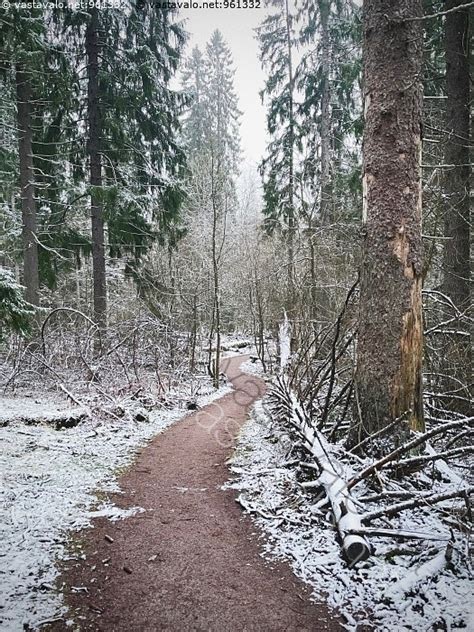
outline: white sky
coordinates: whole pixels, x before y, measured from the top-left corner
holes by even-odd
[[[197,45],[203,50],[213,31],[219,29],[233,54],[235,71],[235,87],[239,100],[239,108],[243,113],[241,120],[241,142],[245,162],[258,163],[263,155],[266,143],[265,118],[265,110],[261,103],[259,92],[263,88],[264,76],[258,57],[258,45],[254,37],[253,29],[259,25],[267,12],[263,9],[181,9],[180,17],[186,20],[186,30],[191,34],[186,54],[190,54],[191,48]]]

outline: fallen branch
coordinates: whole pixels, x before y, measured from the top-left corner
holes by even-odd
[[[242,494],[238,494],[240,495],[235,499],[237,503],[241,505],[243,509],[244,509],[249,513],[256,513],[266,519],[271,519],[273,520],[279,517],[273,514],[266,513],[254,506],[249,504],[244,498]]]
[[[451,439],[447,442],[445,448],[449,448],[456,443],[473,434],[474,434],[474,429],[468,429],[458,434]]]
[[[445,567],[447,562],[451,559],[452,553],[452,544],[448,543],[446,547],[440,551],[432,558],[418,567],[409,571],[408,574],[394,584],[390,585],[384,593],[384,597],[395,603],[400,600],[400,597],[408,594],[414,591],[418,585],[423,584],[437,576]]]
[[[365,536],[370,535],[384,537],[389,537],[405,539],[414,539],[436,541],[449,541],[450,537],[448,536],[422,532],[417,532],[413,531],[392,529],[372,527],[363,527],[352,532],[355,534]]]
[[[381,517],[391,517],[400,513],[406,510],[418,507],[422,504],[432,504],[456,498],[467,497],[474,492],[474,487],[469,487],[463,489],[444,493],[418,496],[412,500],[393,505],[365,514],[362,518],[362,522],[366,523]]]
[[[88,417],[91,417],[91,413],[89,407],[87,406],[75,397],[64,385],[60,383],[59,387],[73,402],[79,406],[84,409],[84,411]]]
[[[364,469],[348,483],[348,490],[352,489],[357,484],[366,478],[371,474],[380,469],[388,463],[393,461],[406,452],[425,442],[434,436],[462,426],[472,421],[474,417],[459,419],[434,428],[416,437],[410,441],[402,445]]]
[[[455,448],[439,453],[435,453],[413,457],[408,458],[391,464],[391,467],[398,468],[411,468],[420,466],[430,462],[434,462],[440,460],[448,460],[454,457],[466,455],[474,453],[474,446],[462,446],[464,447]]]

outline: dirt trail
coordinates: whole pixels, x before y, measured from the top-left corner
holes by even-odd
[[[93,530],[84,531],[86,560],[64,571],[67,600],[82,630],[93,630],[134,632],[168,630],[183,632],[304,631],[320,632],[341,629],[326,607],[309,602],[308,589],[294,577],[289,567],[282,563],[268,563],[262,559],[255,525],[240,510],[233,491],[224,491],[220,488],[229,477],[226,461],[230,457],[236,434],[246,419],[250,405],[264,393],[265,385],[261,379],[240,372],[239,367],[245,356],[225,359],[224,370],[235,387],[235,391],[172,426],[142,450],[135,464],[119,481],[124,494],[114,496],[113,501],[122,506],[139,505],[147,512],[113,524],[104,519],[95,519]],[[72,630],[58,621],[49,630]],[[72,587],[87,587],[87,591],[71,592]]]

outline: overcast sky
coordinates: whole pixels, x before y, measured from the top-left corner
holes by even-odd
[[[243,113],[241,120],[241,134],[242,148],[245,160],[252,163],[258,163],[262,157],[265,147],[265,111],[261,103],[259,92],[263,88],[264,76],[258,57],[258,45],[254,37],[253,29],[259,25],[266,13],[264,9],[182,9],[180,16],[186,20],[186,30],[191,34],[187,50],[187,55],[196,44],[203,49],[215,29],[219,29],[230,48],[233,56],[235,69],[235,87],[239,100],[239,108]]]

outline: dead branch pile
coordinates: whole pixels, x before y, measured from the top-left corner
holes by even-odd
[[[37,390],[43,394],[56,392],[66,396],[68,401],[87,413],[88,418],[96,414],[101,417],[120,418],[128,411],[132,411],[138,421],[147,419],[149,410],[158,406],[170,407],[176,405],[176,394],[184,383],[192,385],[188,399],[193,399],[198,393],[202,380],[190,374],[188,356],[189,335],[174,330],[149,312],[143,311],[109,324],[107,333],[98,349],[96,340],[97,326],[85,313],[69,307],[60,307],[50,311],[43,321],[36,336],[25,341],[13,335],[8,355],[3,362],[3,377],[0,381],[0,386],[5,394],[20,394],[24,391]]]
[[[421,539],[438,541],[447,553],[453,545],[455,533],[463,537],[469,532],[471,520],[471,499],[474,488],[452,463],[467,465],[474,448],[467,440],[472,432],[473,417],[466,417],[449,422],[431,419],[426,433],[412,433],[405,443],[378,459],[360,456],[362,445],[356,446],[359,454],[344,448],[343,441],[332,443],[319,428],[288,383],[288,377],[280,376],[275,380],[269,396],[269,403],[273,419],[285,425],[297,439],[299,448],[305,456],[299,459],[299,466],[305,477],[314,477],[302,482],[303,487],[327,499],[340,537],[344,554],[352,566],[370,554],[369,536],[379,536],[400,539]],[[414,527],[405,528],[403,521],[396,522],[401,515],[411,510],[428,517],[421,522],[429,523],[428,515],[434,512],[446,528],[441,532],[431,533],[419,530],[419,519]]]

